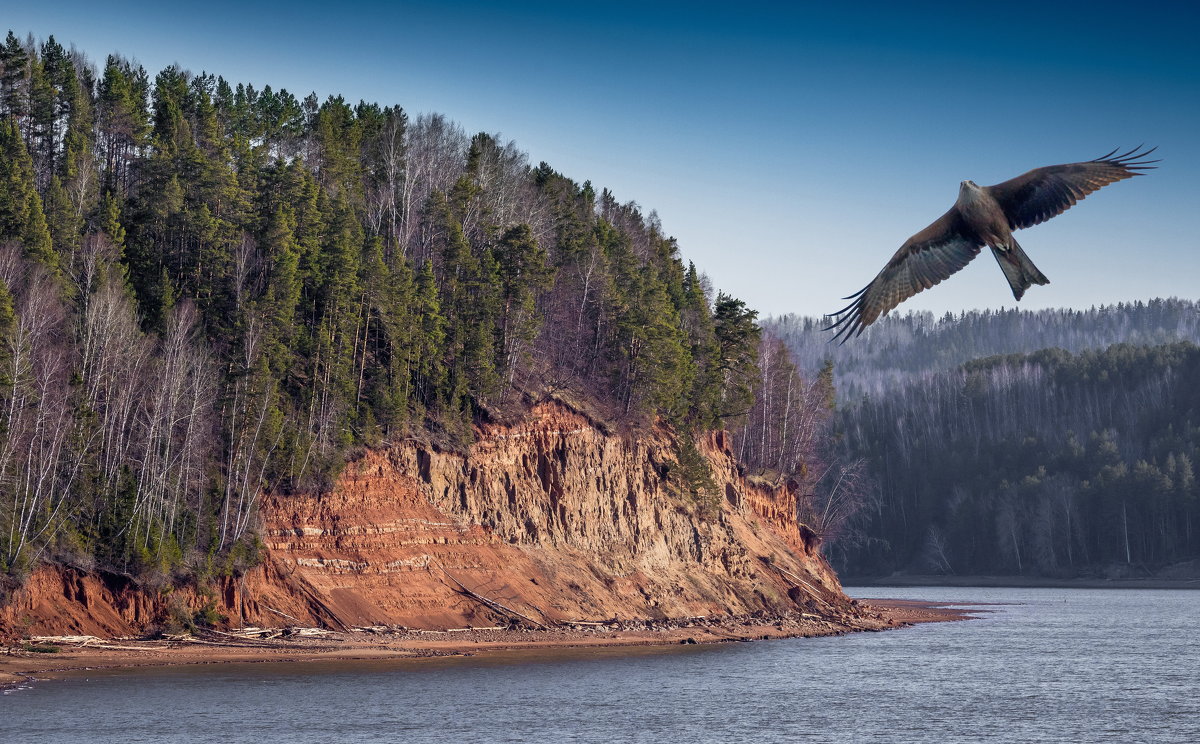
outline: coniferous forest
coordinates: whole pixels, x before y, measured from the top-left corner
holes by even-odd
[[[138,575],[235,571],[256,561],[256,506],[262,493],[328,489],[345,463],[363,449],[414,436],[448,448],[466,447],[476,422],[517,417],[529,404],[552,394],[627,432],[658,422],[678,432],[677,487],[704,503],[711,479],[695,442],[705,429],[734,427],[746,458],[770,459],[777,477],[805,477],[831,412],[819,380],[803,381],[778,344],[761,344],[755,313],[735,298],[713,291],[650,212],[528,160],[515,144],[485,133],[469,134],[441,114],[410,115],[400,107],[305,96],[169,67],[154,74],[118,55],[96,64],[54,40],[22,40],[9,33],[0,51],[0,573],[16,578],[46,559]],[[782,419],[764,409],[759,353],[767,354],[774,392],[790,401]]]
[[[859,503],[849,535],[832,547],[831,555],[841,571],[853,576],[887,575],[897,571],[924,574],[1136,577],[1165,574],[1195,575],[1200,549],[1200,490],[1194,473],[1200,447],[1200,313],[1192,300],[1156,300],[1081,311],[974,312],[935,320],[926,314],[899,315],[863,337],[858,347],[823,345],[817,321],[791,317],[767,323],[769,330],[785,339],[803,365],[832,364],[838,384],[837,430],[841,461],[860,479]]]

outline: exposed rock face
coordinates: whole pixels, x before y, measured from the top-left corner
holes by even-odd
[[[128,580],[121,577],[92,575],[73,569],[43,567],[34,573],[0,610],[0,641],[8,635],[21,636],[32,634],[94,635],[101,637],[123,635],[155,623],[167,610],[165,599],[139,590]]]
[[[614,436],[558,403],[538,405],[520,426],[485,426],[467,454],[438,451],[410,442],[370,453],[348,467],[332,492],[320,495],[267,495],[262,506],[262,536],[268,550],[264,565],[222,587],[217,607],[234,622],[259,625],[316,624],[335,626],[390,624],[429,628],[489,624],[504,620],[506,613],[462,593],[461,586],[538,622],[673,617],[795,609],[798,601],[810,607],[848,606],[835,576],[795,520],[795,496],[783,490],[769,491],[747,484],[719,433],[702,445],[722,494],[719,505],[704,508],[672,490],[662,475],[674,460],[670,437],[662,432],[636,439]],[[150,610],[96,586],[90,595],[132,628],[146,624]],[[54,592],[68,602],[77,601],[51,585],[57,580],[38,576],[6,612],[11,623],[22,611],[45,617],[46,611],[33,612],[37,593]],[[107,622],[104,630],[117,633],[119,623]]]

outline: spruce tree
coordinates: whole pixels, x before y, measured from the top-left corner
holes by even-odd
[[[415,334],[411,375],[413,381],[414,397],[426,407],[438,407],[439,403],[446,398],[446,372],[445,367],[447,322],[442,310],[440,296],[432,261],[425,261],[416,279],[414,313],[418,326]]]
[[[51,178],[44,200],[47,224],[55,250],[60,255],[71,254],[79,245],[83,223],[70,200],[58,175],[54,174]]]
[[[720,419],[721,411],[722,373],[719,365],[720,348],[716,335],[712,314],[705,291],[695,266],[690,262],[684,278],[681,318],[690,346],[691,357],[695,368],[695,376],[689,396],[690,402],[689,419],[694,426],[704,429],[719,427],[723,425]]]
[[[14,118],[6,118],[0,122],[0,241],[16,239],[23,247],[26,255],[40,262],[54,272],[58,271],[59,263],[58,256],[53,247],[51,236],[43,210],[43,204],[35,188],[32,162]]]

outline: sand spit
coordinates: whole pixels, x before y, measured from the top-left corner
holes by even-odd
[[[104,639],[88,636],[36,636],[0,650],[0,688],[11,691],[40,680],[58,679],[92,671],[239,663],[283,663],[313,661],[396,660],[495,654],[499,652],[537,653],[554,650],[708,644],[836,635],[894,629],[921,623],[969,619],[975,611],[910,600],[873,600],[859,604],[859,616],[830,619],[795,611],[778,615],[700,617],[671,621],[582,622],[544,629],[487,627],[428,630],[381,626],[356,628],[348,631],[329,631],[313,628],[249,628],[226,632],[199,630],[193,634],[154,638],[126,638]]]

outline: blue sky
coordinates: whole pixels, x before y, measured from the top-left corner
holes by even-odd
[[[0,26],[77,46],[98,63],[112,50],[136,59],[153,73],[170,63],[239,81],[401,105],[412,114],[440,111],[472,131],[497,132],[577,181],[589,180],[658,213],[666,230],[716,285],[766,313],[822,314],[844,306],[840,299],[868,282],[904,240],[944,212],[955,200],[959,181],[999,182],[1036,166],[1094,158],[1117,146],[1157,145],[1165,163],[1150,175],[1104,188],[1059,218],[1016,235],[1052,284],[1030,289],[1020,307],[1081,307],[1161,296],[1200,297],[1200,12],[1187,3],[854,3],[841,10],[798,3],[249,3],[177,4],[61,1],[36,5],[5,1]],[[995,262],[985,252],[960,274],[900,306],[936,312],[1016,306]]]

